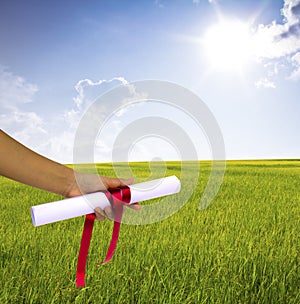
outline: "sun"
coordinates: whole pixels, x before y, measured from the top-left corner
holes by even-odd
[[[202,41],[204,47],[206,59],[211,67],[216,69],[235,70],[241,70],[251,61],[252,41],[250,30],[248,25],[240,21],[223,21],[209,28],[206,32]]]

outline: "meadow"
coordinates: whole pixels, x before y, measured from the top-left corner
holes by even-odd
[[[110,240],[113,222],[108,221],[96,222],[90,249],[87,268],[86,288],[75,289],[75,275],[78,252],[84,218],[82,217],[34,228],[32,224],[29,209],[31,205],[57,200],[61,197],[0,177],[1,194],[0,199],[0,287],[0,303],[175,303],[256,303],[300,303],[300,160],[259,160],[255,161],[228,161],[225,176],[219,192],[207,209],[200,211],[198,205],[208,178],[210,162],[200,162],[201,174],[196,190],[190,199],[177,213],[163,221],[149,225],[122,225],[118,246],[113,261],[103,266],[97,266],[96,262],[103,260]],[[142,180],[150,173],[148,163],[130,163],[135,175]],[[166,175],[180,175],[180,164],[176,162],[168,162]],[[100,164],[96,167],[102,175],[114,175],[110,164]],[[198,164],[190,162],[191,169]]]

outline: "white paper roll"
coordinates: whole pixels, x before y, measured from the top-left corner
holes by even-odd
[[[31,208],[31,214],[33,225],[38,226],[84,215],[91,213],[93,213],[96,207],[104,208],[110,205],[110,203],[106,196],[103,192],[98,192],[66,199],[59,201],[33,206]],[[181,185],[179,179],[175,176],[170,176],[168,177],[154,180],[147,182],[140,183],[129,186],[131,193],[131,199],[130,204],[160,197],[177,193],[180,191]]]

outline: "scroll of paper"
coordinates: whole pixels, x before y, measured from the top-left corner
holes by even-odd
[[[104,192],[96,192],[93,193],[44,204],[33,206],[31,208],[32,221],[34,226],[40,226],[42,225],[93,213],[96,207],[103,209],[111,204]],[[181,184],[179,180],[175,175],[167,177],[137,184],[129,185],[131,195],[130,204],[177,193],[180,191]]]

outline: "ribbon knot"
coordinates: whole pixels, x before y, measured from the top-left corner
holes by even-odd
[[[109,201],[113,209],[114,215],[114,224],[111,241],[108,249],[106,257],[104,261],[96,264],[104,264],[108,262],[112,259],[117,244],[123,212],[124,204],[129,204],[131,199],[131,194],[129,186],[122,186],[122,187],[109,190],[105,192],[105,194]],[[76,276],[76,287],[85,287],[85,273],[87,257],[93,230],[95,218],[95,213],[92,214],[87,214],[85,219],[81,242],[80,247],[78,258]]]

